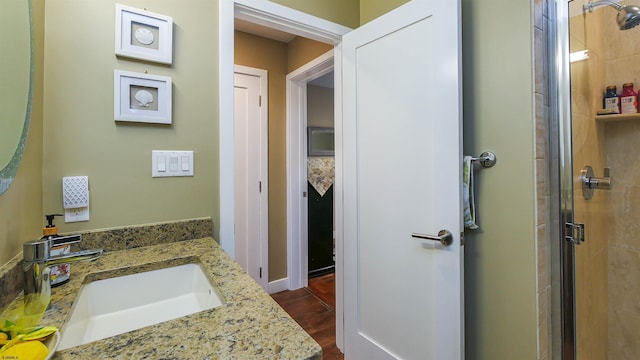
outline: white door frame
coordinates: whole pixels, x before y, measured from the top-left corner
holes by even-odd
[[[342,36],[352,29],[266,0],[220,0],[218,17],[219,31],[219,118],[220,214],[219,234],[221,247],[232,257],[234,256],[234,128],[233,120],[234,28],[234,17],[325,43],[336,45],[334,56],[340,58],[340,42]],[[342,244],[341,223],[336,220],[336,343],[339,348],[343,349],[343,325],[341,263]],[[341,122],[341,101],[336,103],[336,129],[335,133],[336,151],[336,186],[339,186],[341,171],[341,130],[338,126]],[[339,61],[336,61],[335,98],[339,99],[341,95]],[[336,219],[340,218],[342,200],[339,192],[340,188],[336,187],[335,197]]]
[[[219,240],[222,247],[230,256],[234,256],[234,185],[233,174],[234,170],[233,141],[233,80],[234,58],[234,17],[247,21],[333,45],[339,44],[341,37],[352,29],[266,0],[219,0],[219,6],[219,136],[220,166],[220,209]]]
[[[307,219],[308,211],[308,197],[302,196],[307,190],[307,132],[307,83],[334,70],[334,51],[331,50],[287,75],[286,89],[287,107],[287,118],[286,122],[287,134],[287,200],[287,244],[289,289],[293,290],[308,286],[308,223]]]
[[[249,154],[250,157],[258,157],[253,159],[254,163],[259,163],[260,190],[259,221],[258,227],[259,235],[259,239],[247,239],[247,244],[250,257],[259,259],[259,274],[249,269],[245,269],[254,279],[258,277],[257,281],[263,289],[268,290],[269,281],[268,262],[268,183],[268,74],[267,70],[239,65],[234,65],[234,73],[260,78],[260,107],[259,111],[260,121],[255,124],[259,126],[260,139],[259,154]],[[257,251],[257,256],[254,256]]]

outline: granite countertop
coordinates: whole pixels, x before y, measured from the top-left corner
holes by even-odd
[[[62,327],[82,284],[101,279],[189,263],[200,263],[223,297],[222,306],[87,344],[56,352],[53,360],[72,359],[251,359],[322,359],[322,351],[319,345],[265,292],[220,247],[211,237],[105,253],[101,258],[93,262],[75,263],[71,265],[71,280],[66,284],[52,289],[51,304],[40,324]],[[14,301],[22,301],[21,296]],[[123,297],[128,294],[116,294]]]

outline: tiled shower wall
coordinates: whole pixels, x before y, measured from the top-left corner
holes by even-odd
[[[637,359],[640,352],[640,286],[640,183],[640,118],[604,124],[606,147],[606,163],[611,169],[613,187],[609,194],[609,219],[610,223],[608,243],[608,360],[626,360]],[[624,82],[633,82],[636,90],[640,87],[640,27],[624,31],[618,30],[615,20],[617,13],[614,8],[608,7],[603,12],[602,36],[604,40],[605,67],[604,76],[606,84],[617,85],[619,90]],[[631,0],[627,4],[640,4],[638,0]],[[596,169],[596,173],[601,175],[602,169]]]
[[[589,59],[571,64],[572,125],[574,192],[574,217],[576,222],[585,224],[585,242],[575,247],[575,273],[577,354],[579,360],[598,360],[607,359],[608,328],[608,319],[607,276],[609,219],[607,210],[610,193],[603,191],[597,191],[591,200],[585,200],[582,195],[580,177],[581,170],[587,165],[592,166],[597,176],[601,176],[606,163],[604,125],[597,123],[594,117],[597,111],[602,108],[602,96],[605,85],[604,69],[605,49],[602,27],[604,20],[615,21],[615,17],[607,20],[603,8],[597,9],[593,13],[583,14],[581,2],[571,2],[570,7],[570,52],[589,50]]]
[[[549,180],[550,153],[549,148],[549,123],[550,92],[548,72],[549,63],[547,57],[548,35],[551,24],[548,0],[534,0],[534,24],[535,88],[534,92],[535,104],[535,142],[536,146],[535,153],[536,197],[537,201],[536,240],[538,276],[537,281],[538,321],[538,359],[543,360],[551,359],[551,260],[550,233],[551,213],[550,208],[551,202]]]
[[[640,172],[640,120],[633,122],[621,122],[608,124],[606,129],[607,141],[607,163],[610,167],[614,186],[610,192],[611,222],[608,252],[608,294],[609,338],[608,360],[636,360],[640,351],[640,283],[640,185],[638,181]]]

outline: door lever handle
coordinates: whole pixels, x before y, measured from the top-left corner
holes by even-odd
[[[437,235],[430,235],[414,233],[412,235],[413,238],[424,239],[438,241],[444,246],[448,246],[452,244],[453,242],[453,237],[451,233],[447,230],[440,230]]]

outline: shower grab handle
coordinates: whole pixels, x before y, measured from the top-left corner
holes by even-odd
[[[453,242],[453,237],[451,233],[447,230],[440,230],[437,235],[430,235],[414,233],[412,235],[413,238],[423,239],[430,240],[438,241],[444,246],[448,246],[452,244]]]

